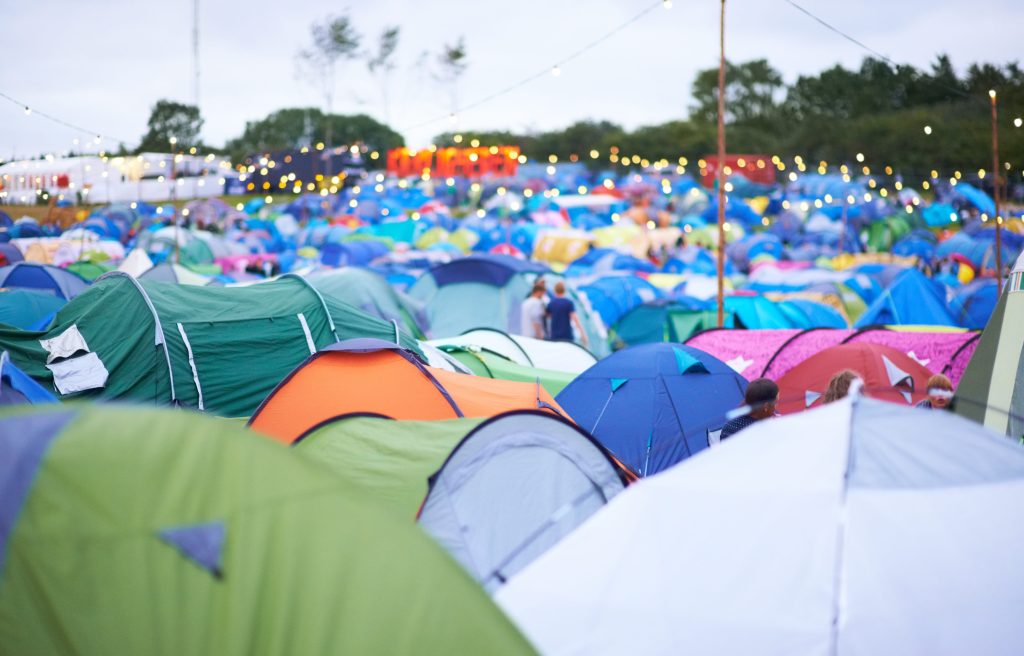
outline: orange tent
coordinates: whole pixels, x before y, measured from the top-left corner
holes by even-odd
[[[547,391],[537,384],[490,379],[446,371],[424,365],[410,352],[391,343],[373,339],[354,339],[335,344],[311,356],[271,392],[250,419],[249,427],[290,445],[310,428],[341,415],[355,413],[374,413],[402,420],[436,420],[463,417],[489,417],[511,410],[540,408],[563,416],[567,416]]]

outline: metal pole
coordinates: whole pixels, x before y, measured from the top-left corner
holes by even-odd
[[[726,153],[725,140],[725,12],[726,0],[721,0],[720,23],[720,60],[718,80],[718,120],[717,124],[718,140],[717,184],[718,190],[718,242],[717,265],[717,324],[719,328],[724,327],[724,282],[725,248],[725,162]]]
[[[995,252],[996,274],[997,280],[1002,280],[1003,272],[1001,246],[1001,226],[999,189],[1000,175],[998,147],[998,126],[997,95],[995,90],[989,90],[991,104],[992,155],[993,159],[993,195],[995,211]]]

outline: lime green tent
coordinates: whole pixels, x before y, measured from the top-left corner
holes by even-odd
[[[0,652],[7,654],[215,654],[219,656],[273,654],[531,654],[532,648],[474,581],[411,521],[398,518],[337,476],[281,446],[210,418],[177,411],[92,405],[0,414],[0,491]]]
[[[466,418],[438,421],[397,421],[377,416],[351,415],[340,417],[317,426],[295,443],[294,448],[303,455],[325,465],[346,481],[366,492],[370,496],[387,504],[409,519],[414,518],[428,491],[428,478],[438,470],[458,443],[481,422],[483,418]]]
[[[63,397],[96,397],[182,405],[224,416],[250,416],[263,398],[312,353],[337,341],[357,337],[371,337],[394,341],[394,326],[332,298],[324,298],[300,276],[286,276],[271,282],[236,288],[199,287],[138,280],[116,271],[100,278],[85,292],[62,308],[46,332],[28,332],[0,325],[0,349],[8,350],[14,363],[48,389],[55,390]],[[402,345],[419,353],[416,342],[409,335],[400,335]]]
[[[69,264],[66,268],[88,281],[92,281],[115,268],[105,263],[101,263],[88,260],[82,260]]]
[[[911,232],[911,226],[907,219],[899,215],[894,215],[883,220],[874,222],[868,225],[863,234],[870,252],[889,252],[894,244],[901,238]]]
[[[575,378],[575,374],[520,365],[488,349],[446,345],[439,348],[453,357],[470,370],[473,374],[489,378],[522,382],[535,382],[539,380],[541,385],[554,397]]]

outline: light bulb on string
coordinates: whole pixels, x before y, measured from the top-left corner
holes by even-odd
[[[672,0],[663,0],[663,5],[664,9],[669,10],[671,9],[673,5]]]
[[[556,77],[560,76],[561,72],[560,68],[557,64],[552,67],[551,72],[552,76]]]
[[[26,106],[24,108],[24,112],[26,116],[31,115],[32,111],[30,107]]]
[[[1013,122],[1014,126],[1018,128],[1022,127],[1023,124],[1024,126],[1024,120],[1020,117],[1016,117]]]
[[[932,133],[932,129],[930,125],[926,125],[923,129],[925,134],[927,135],[931,135]]]

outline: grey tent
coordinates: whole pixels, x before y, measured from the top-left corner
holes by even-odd
[[[516,411],[497,416],[479,425],[462,440],[439,470],[430,479],[430,487],[419,518],[422,527],[439,542],[489,591],[493,591],[592,515],[625,487],[618,467],[594,439],[573,424],[549,414],[532,411]]]

